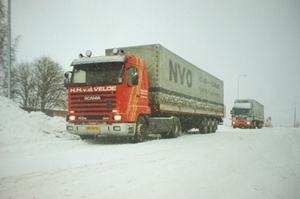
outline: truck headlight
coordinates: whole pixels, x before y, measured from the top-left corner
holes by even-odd
[[[121,119],[121,115],[114,115],[113,119],[117,121],[120,121]]]
[[[69,116],[69,120],[71,121],[75,120],[75,116]]]

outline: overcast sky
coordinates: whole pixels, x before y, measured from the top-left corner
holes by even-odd
[[[265,118],[271,116],[274,125],[293,125],[295,104],[297,108],[297,120],[300,121],[300,0],[172,0],[116,0],[112,1],[102,0],[11,0],[11,19],[12,37],[21,36],[18,47],[17,61],[31,61],[43,55],[48,56],[60,64],[67,71],[72,60],[78,57],[78,53],[83,53],[87,50],[91,50],[94,55],[104,55],[106,48],[159,43],[188,61],[224,81],[224,101],[227,111],[226,117],[230,118],[229,112],[238,93],[237,85],[239,79],[239,98],[248,98],[255,99],[265,106]],[[238,77],[245,74],[247,77]]]

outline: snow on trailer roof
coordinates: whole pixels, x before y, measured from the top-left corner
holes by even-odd
[[[233,108],[236,109],[250,109],[251,107],[251,103],[235,103]]]

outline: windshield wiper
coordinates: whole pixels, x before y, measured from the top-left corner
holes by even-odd
[[[121,78],[122,73],[124,69],[124,65],[123,64],[120,72],[118,76],[118,78]]]

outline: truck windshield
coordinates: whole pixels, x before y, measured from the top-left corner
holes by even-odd
[[[232,110],[234,114],[246,114],[250,113],[251,105],[251,103],[235,103],[233,108]]]
[[[123,82],[124,64],[125,63],[119,62],[110,62],[108,63],[100,63],[92,64],[78,65],[74,66],[71,82],[72,85],[103,85],[120,84]]]
[[[235,114],[249,114],[250,113],[250,109],[234,109],[233,107],[232,113]]]

